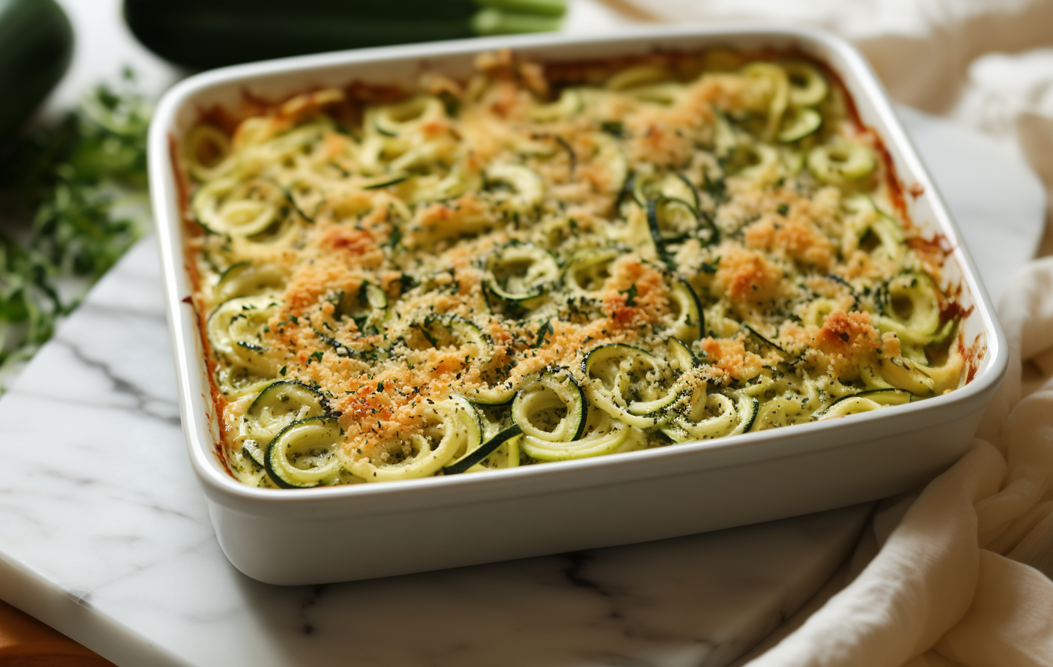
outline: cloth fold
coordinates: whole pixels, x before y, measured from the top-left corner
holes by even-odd
[[[979,550],[978,576],[972,603],[965,615],[945,633],[926,656],[930,659],[940,656],[954,664],[982,667],[1010,667],[1048,664],[1053,657],[1053,583],[1047,577],[1031,568],[987,550]],[[907,664],[913,667],[916,661]]]
[[[851,585],[835,596],[790,637],[749,665],[759,667],[794,665],[857,665],[861,667],[902,664],[931,647],[964,616],[974,596],[979,572],[979,551],[976,547],[977,519],[972,503],[997,491],[1006,471],[1005,461],[995,447],[978,440],[969,453],[953,468],[930,484],[909,510],[876,557]]]

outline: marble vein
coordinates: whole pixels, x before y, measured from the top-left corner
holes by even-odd
[[[130,381],[118,376],[110,363],[90,358],[85,350],[74,341],[57,337],[53,344],[66,347],[84,370],[94,370],[99,372],[110,382],[114,396],[130,398],[135,404],[128,409],[160,420],[175,426],[180,426],[178,401],[173,401],[168,397],[153,395],[145,388],[138,386]],[[157,414],[152,411],[153,406],[167,408],[168,414]]]

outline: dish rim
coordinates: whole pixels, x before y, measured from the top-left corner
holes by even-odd
[[[433,497],[444,489],[455,505],[458,490],[506,488],[505,496],[537,492],[534,477],[551,478],[549,488],[598,484],[676,474],[677,463],[695,463],[682,471],[720,466],[719,457],[705,452],[739,453],[765,449],[780,441],[799,441],[828,432],[865,430],[870,422],[887,423],[887,436],[907,429],[894,427],[896,418],[907,424],[923,412],[953,410],[955,405],[997,389],[1008,367],[1006,340],[979,273],[940,194],[889,102],[886,92],[861,54],[851,44],[825,31],[760,24],[729,23],[725,24],[633,27],[591,35],[545,34],[463,40],[335,52],[238,65],[195,75],[171,87],[157,106],[148,135],[148,160],[152,206],[157,225],[168,320],[174,354],[181,415],[191,464],[210,498],[244,507],[352,503],[342,499],[398,496]],[[468,475],[296,490],[251,488],[239,482],[216,465],[210,409],[200,406],[199,396],[212,406],[208,381],[199,371],[197,313],[183,307],[183,297],[190,292],[184,267],[183,220],[168,214],[179,198],[170,151],[170,135],[181,109],[195,96],[217,88],[233,86],[242,88],[269,78],[345,66],[353,68],[372,63],[464,55],[504,48],[515,50],[624,44],[629,49],[635,41],[693,37],[715,42],[725,37],[730,42],[749,40],[787,41],[820,46],[840,56],[846,68],[834,70],[846,81],[857,84],[853,99],[864,95],[885,127],[879,135],[886,146],[895,146],[903,163],[897,170],[897,179],[920,182],[932,208],[932,225],[955,246],[948,256],[956,261],[982,323],[986,346],[982,365],[969,383],[950,393],[901,406],[852,416],[852,420],[836,419],[604,457]],[[825,450],[848,447],[863,441],[864,437],[846,438],[834,446],[815,445]],[[794,455],[813,448],[804,443],[763,459]],[[347,82],[355,80],[355,73],[348,73]]]

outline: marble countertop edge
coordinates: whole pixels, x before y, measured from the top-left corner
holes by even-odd
[[[70,592],[64,592],[58,583],[49,580],[26,565],[0,553],[0,598],[35,618],[43,620],[70,638],[118,665],[162,667],[194,667],[191,663],[183,661],[160,646],[129,632],[122,624],[91,604],[89,593],[79,597]]]

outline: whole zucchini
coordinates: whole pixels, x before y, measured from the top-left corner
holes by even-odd
[[[154,0],[124,0],[124,18],[138,40],[158,55],[176,64],[202,69],[273,58],[346,49],[525,32],[543,32],[557,29],[566,9],[565,0],[181,0],[177,2],[158,2]]]
[[[25,122],[63,76],[71,60],[73,44],[73,32],[68,19],[62,9],[52,0],[0,0],[0,146],[4,145]]]

